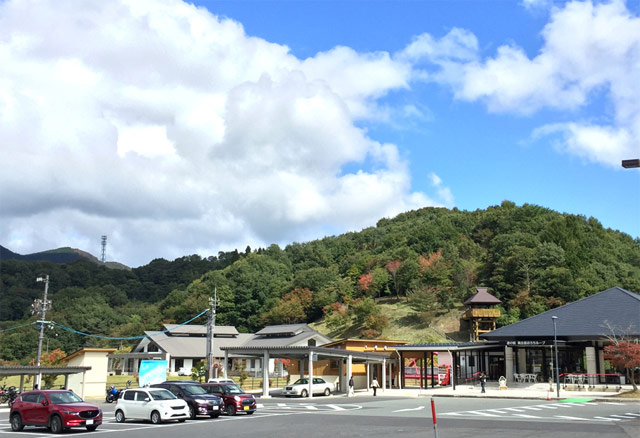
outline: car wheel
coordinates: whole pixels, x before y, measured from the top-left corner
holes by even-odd
[[[63,431],[63,427],[61,418],[57,415],[54,415],[50,420],[50,429],[52,433],[57,434],[62,432]]]
[[[301,392],[301,397],[308,397],[308,391],[305,389],[304,388]]]
[[[329,388],[325,388],[324,393],[325,396],[329,396],[331,393],[330,389]]]
[[[225,409],[226,413],[230,416],[234,416],[236,413],[236,411],[235,406],[231,405],[227,405]]]
[[[91,432],[96,430],[98,426],[99,425],[89,425],[91,426],[86,426],[86,429]]]
[[[122,410],[117,410],[115,414],[115,418],[116,422],[121,423],[123,423],[125,420],[125,416]]]
[[[195,420],[197,416],[196,411],[193,407],[194,406],[189,405],[189,415],[190,419]]]
[[[152,423],[154,424],[158,424],[161,423],[162,420],[160,415],[158,411],[153,411],[150,418]]]
[[[13,431],[20,431],[24,429],[24,425],[21,418],[20,414],[14,414],[11,418],[11,427]]]

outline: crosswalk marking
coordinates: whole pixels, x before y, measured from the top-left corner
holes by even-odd
[[[522,407],[522,409],[530,410],[534,410],[537,411],[541,410],[541,408],[535,407]]]
[[[499,417],[499,415],[490,414],[485,412],[479,411],[467,411],[470,413],[482,416],[493,417]]]
[[[624,415],[630,415],[636,417],[640,417],[640,414],[636,413],[627,413]]]
[[[554,416],[557,418],[567,419],[572,420],[576,420],[589,421],[589,419],[580,417],[564,416]]]
[[[615,414],[611,414],[612,417],[628,419],[633,419],[636,417],[623,415]]]
[[[525,412],[521,409],[515,408],[502,408],[505,410],[517,412]]]
[[[525,418],[530,418],[539,419],[544,417],[530,415],[522,414],[513,414],[513,416],[515,416]]]
[[[622,420],[615,418],[611,418],[607,417],[595,416],[597,417],[593,417],[596,419],[610,421],[620,421]]]

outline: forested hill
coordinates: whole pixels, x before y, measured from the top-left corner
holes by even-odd
[[[234,325],[241,331],[253,331],[267,324],[310,322],[323,318],[332,330],[353,326],[365,337],[384,336],[386,317],[375,304],[375,299],[396,300],[409,304],[416,317],[425,320],[460,304],[478,286],[487,286],[492,293],[503,301],[504,312],[500,322],[506,324],[614,286],[640,292],[640,241],[620,232],[604,228],[596,219],[559,213],[534,205],[517,206],[505,200],[501,205],[471,212],[438,208],[425,208],[378,221],[376,227],[305,243],[294,243],[282,249],[275,245],[255,250],[235,251],[204,259],[198,256],[183,257],[174,261],[155,260],[148,265],[128,271],[114,271],[82,261],[60,265],[12,260],[2,261],[0,274],[0,328],[12,327],[29,320],[30,303],[42,292],[42,285],[34,282],[39,273],[49,273],[53,309],[47,318],[83,332],[116,336],[136,336],[146,329],[158,329],[163,322],[182,322],[203,311],[216,286],[220,300],[216,324]],[[34,329],[0,332],[0,360],[24,360],[33,350],[13,345],[19,342],[31,345],[38,335]],[[67,351],[82,345],[114,345],[112,341],[93,339],[55,329],[57,335],[50,340]]]

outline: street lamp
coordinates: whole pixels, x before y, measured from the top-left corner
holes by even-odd
[[[552,316],[553,325],[554,329],[554,339],[555,361],[555,372],[557,391],[557,398],[559,399],[560,395],[560,391],[559,370],[558,353],[557,340],[557,333],[556,320],[559,318],[556,316]]]

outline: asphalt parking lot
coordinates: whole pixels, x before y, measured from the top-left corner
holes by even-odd
[[[67,432],[64,436],[93,436],[99,434],[110,434],[116,437],[190,438],[220,436],[236,438],[275,437],[387,437],[397,435],[422,438],[434,436],[429,398],[356,397],[348,399],[340,396],[308,399],[282,399],[276,398],[259,400],[258,409],[254,415],[221,416],[215,419],[202,417],[194,421],[154,425],[149,422],[135,421],[116,423],[114,416],[115,405],[99,403],[104,413],[104,423],[94,432],[78,429]],[[640,403],[590,402],[546,402],[534,400],[453,398],[438,398],[435,402],[437,406],[439,438],[454,437],[525,437],[635,438],[640,427]],[[8,411],[0,411],[0,437],[49,437],[53,435],[47,429],[29,427],[18,433],[11,431],[8,418]]]

